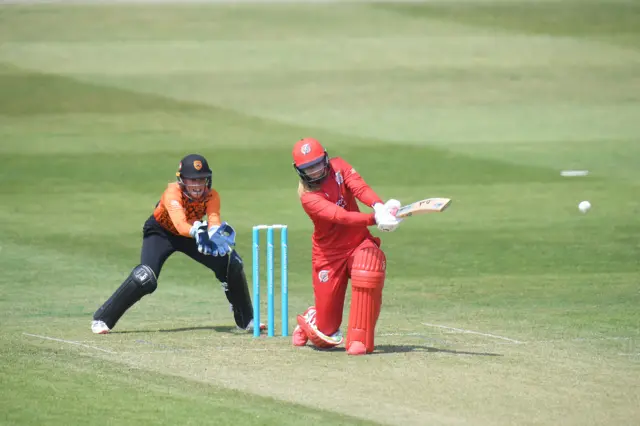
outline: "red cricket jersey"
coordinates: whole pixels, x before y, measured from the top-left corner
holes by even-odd
[[[331,159],[329,163],[330,169],[329,174],[317,191],[302,193],[300,197],[303,208],[314,223],[314,230],[312,238],[314,257],[319,256],[326,258],[331,258],[355,249],[361,242],[368,238],[373,238],[366,227],[376,225],[374,213],[363,213],[359,211],[356,199],[369,206],[383,202],[380,198],[367,184],[351,165],[341,158],[337,157]]]

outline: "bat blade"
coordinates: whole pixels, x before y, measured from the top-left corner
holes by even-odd
[[[396,217],[400,218],[404,218],[422,214],[442,212],[451,205],[452,200],[448,198],[427,198],[404,206],[399,209],[396,214]]]

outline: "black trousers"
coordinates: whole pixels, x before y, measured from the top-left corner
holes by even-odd
[[[224,256],[217,256],[205,255],[199,252],[194,239],[174,234],[166,230],[151,216],[145,223],[143,227],[143,238],[140,263],[149,266],[155,274],[156,278],[159,278],[162,267],[171,254],[177,251],[183,253],[213,271],[219,281],[223,283],[227,283],[227,272],[230,259],[230,255]]]
[[[181,252],[210,269],[221,283],[226,297],[230,303],[236,325],[243,329],[247,329],[253,317],[253,310],[242,260],[235,250],[228,255],[216,257],[199,253],[194,239],[172,234],[159,225],[152,215],[145,223],[143,227],[143,240],[141,254],[141,264],[146,265],[152,269],[156,277],[153,288],[141,287],[135,285],[131,274],[109,299],[94,313],[94,320],[103,320],[109,328],[113,328],[122,315],[145,295],[154,292],[163,266],[168,257],[175,252]]]
[[[211,270],[222,285],[225,295],[231,306],[236,326],[245,329],[253,318],[253,310],[242,259],[234,249],[229,255],[223,256],[205,255],[199,252],[194,239],[173,234],[164,229],[155,219],[152,214],[143,226],[143,241],[141,253],[141,263],[150,267],[158,279],[163,265],[169,256],[177,251],[183,253]]]

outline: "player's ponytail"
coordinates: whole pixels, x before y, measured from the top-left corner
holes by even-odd
[[[302,179],[299,180],[298,189],[298,196],[301,197],[305,193],[310,192],[314,192],[320,189],[320,185],[314,185],[310,184]]]

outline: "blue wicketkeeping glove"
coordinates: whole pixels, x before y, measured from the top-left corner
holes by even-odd
[[[213,254],[213,248],[209,236],[207,229],[207,224],[199,221],[195,221],[190,231],[190,235],[196,240],[196,244],[199,252],[204,254],[209,255]]]
[[[227,222],[223,222],[219,227],[210,227],[208,236],[211,243],[212,251],[212,255],[217,256],[224,256],[230,253],[235,245],[235,241],[236,231]]]

